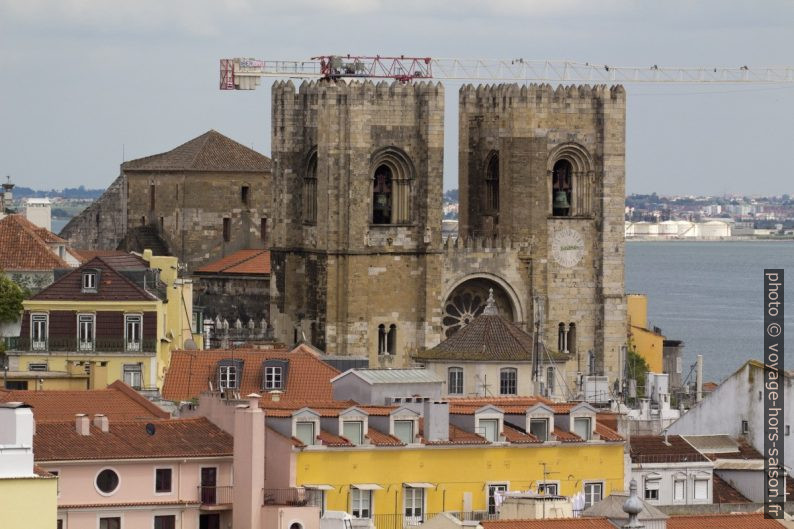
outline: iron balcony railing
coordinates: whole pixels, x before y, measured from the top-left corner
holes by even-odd
[[[416,527],[435,517],[439,513],[424,513],[419,516],[407,516],[403,514],[376,514],[371,517],[374,525],[376,529],[406,529]],[[462,521],[477,521],[494,520],[498,518],[498,514],[492,514],[487,511],[455,512],[449,511],[447,512]]]
[[[156,340],[143,340],[139,342],[129,342],[122,338],[97,338],[87,345],[83,342],[78,342],[77,337],[51,337],[44,341],[32,341],[27,337],[19,337],[7,344],[8,350],[23,351],[60,352],[146,352],[152,353],[156,352]]]
[[[199,499],[202,505],[216,506],[217,505],[229,505],[233,503],[233,486],[198,486],[198,493]]]
[[[287,488],[283,489],[263,489],[263,505],[292,506],[316,506],[321,507],[322,499],[321,491],[311,489],[297,488]]]

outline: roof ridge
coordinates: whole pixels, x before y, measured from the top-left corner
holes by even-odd
[[[95,260],[99,260],[103,263],[118,276],[128,283],[130,285],[141,293],[152,298],[152,300],[158,300],[157,296],[147,291],[138,285],[123,274],[102,256],[97,255],[86,263],[80,266],[81,267],[89,264]]]
[[[108,385],[106,389],[114,389],[123,393],[155,415],[165,418],[171,418],[171,414],[164,410],[147,399],[140,394],[121,380],[115,380],[112,384]]]
[[[230,263],[229,265],[224,267],[219,270],[222,272],[227,270],[227,269],[235,267],[247,262],[257,257],[267,250],[263,249],[241,249],[234,253],[237,253],[248,250],[254,252],[249,256],[245,258],[234,263]]]

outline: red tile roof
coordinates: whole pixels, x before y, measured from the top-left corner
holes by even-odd
[[[702,454],[679,435],[669,435],[665,441],[665,436],[632,436],[630,440],[630,452],[632,463],[661,463],[694,462],[709,461]]]
[[[370,427],[366,436],[374,446],[405,446],[405,443],[404,443],[394,436],[384,433]]]
[[[321,430],[319,434],[317,435],[317,439],[320,440],[323,445],[335,447],[340,447],[344,446],[349,447],[356,446],[346,438],[342,436],[335,435],[331,433],[324,430]]]
[[[717,504],[728,503],[748,503],[751,501],[748,499],[726,481],[724,480],[715,473],[713,476],[713,503]]]
[[[236,252],[211,263],[206,264],[196,270],[195,274],[247,275],[270,275],[271,271],[270,253],[268,250],[256,249],[244,249]]]
[[[605,425],[600,423],[596,420],[596,433],[602,440],[609,441],[624,441],[623,437],[613,430]]]
[[[505,438],[508,442],[518,444],[537,443],[541,443],[542,441],[530,433],[525,432],[506,424],[505,424],[503,430]]]
[[[606,518],[564,518],[560,519],[532,519],[510,520],[502,520],[482,521],[481,524],[484,529],[615,529],[615,526]]]
[[[667,529],[777,529],[782,529],[784,526],[776,520],[769,519],[765,519],[763,513],[742,513],[740,514],[722,514],[686,516],[671,516],[667,521]]]
[[[120,381],[116,381],[105,389],[97,390],[50,390],[44,391],[22,390],[0,390],[0,402],[23,402],[30,405],[33,409],[34,416],[37,421],[65,421],[74,420],[75,414],[82,413],[87,415],[102,414],[106,415],[110,421],[141,419],[162,419],[170,417],[170,414],[146,399],[130,387]]]
[[[93,250],[73,249],[72,252],[74,254],[80,259],[81,263],[85,263],[96,257],[123,256],[129,255],[129,253],[121,250]]]
[[[210,383],[213,388],[217,388],[217,367],[219,361],[229,359],[243,360],[243,372],[238,391],[242,396],[253,393],[263,393],[263,361],[273,359],[288,360],[286,388],[281,395],[281,403],[273,403],[268,395],[263,396],[262,405],[266,409],[275,404],[275,408],[289,407],[296,409],[296,402],[302,407],[308,402],[329,401],[333,399],[330,379],[339,374],[337,370],[327,364],[307,348],[299,346],[292,351],[281,349],[264,350],[256,349],[177,351],[172,353],[171,362],[164,381],[162,393],[165,399],[176,401],[189,400],[210,389]]]
[[[0,219],[0,270],[11,271],[50,271],[56,269],[71,268],[66,262],[53,252],[47,242],[49,240],[61,239],[53,234],[31,223],[23,215],[13,214]]]
[[[141,266],[134,266],[135,255],[128,257],[97,257],[64,275],[47,287],[30,298],[37,301],[44,300],[85,302],[108,301],[155,301],[159,299],[153,294],[144,290],[115,269],[118,264],[118,270],[139,269]],[[99,270],[100,274],[98,279],[97,292],[82,292],[82,272],[85,268]]]
[[[265,156],[213,130],[211,130],[167,152],[125,162],[122,166],[123,171],[187,171],[210,172],[271,172],[271,160]]]
[[[484,406],[491,405],[497,407],[507,414],[524,414],[527,409],[537,404],[544,404],[554,409],[555,413],[559,413],[556,407],[563,406],[541,396],[535,396],[533,397],[473,397],[449,398],[450,406],[450,413],[454,413],[469,414]],[[569,406],[572,407],[579,403],[574,403]]]
[[[51,243],[58,244],[67,244],[69,242],[50,231],[45,228],[34,225],[36,234],[45,242],[49,244]]]
[[[449,439],[440,441],[429,441],[425,439],[423,435],[424,419],[420,417],[419,422],[419,433],[422,443],[428,445],[479,445],[490,444],[490,441],[475,433],[466,431],[452,424],[449,424]]]
[[[204,417],[185,419],[173,419],[157,421],[109,421],[109,432],[103,432],[92,425],[89,434],[84,436],[77,433],[74,420],[66,422],[37,422],[34,438],[34,452],[37,462],[54,461],[188,457],[213,457],[230,456],[233,452],[233,438]],[[146,424],[154,425],[154,435],[149,435]]]
[[[720,459],[747,460],[760,460],[764,459],[763,455],[759,452],[744,439],[739,437],[736,441],[738,445],[738,450],[734,452],[704,453],[707,458],[713,461]]]

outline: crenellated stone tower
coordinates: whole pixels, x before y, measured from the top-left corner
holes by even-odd
[[[553,88],[549,85],[463,86],[460,91],[460,176],[460,237],[506,238],[530,243],[525,257],[527,314],[534,314],[541,304],[545,317],[544,342],[548,348],[569,354],[566,370],[570,381],[575,373],[608,375],[611,383],[618,375],[621,346],[625,344],[624,257],[625,152],[625,92],[621,86],[574,86]]]
[[[303,83],[297,91],[291,82],[277,82],[272,89],[272,139],[275,220],[273,232],[271,293],[271,318],[276,338],[288,343],[303,339],[331,354],[369,356],[371,365],[403,366],[418,349],[434,345],[440,340],[441,217],[444,92],[441,84],[423,83],[409,84],[322,82]]]

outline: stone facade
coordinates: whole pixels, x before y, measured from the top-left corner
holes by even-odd
[[[605,374],[613,381],[618,375],[620,350],[625,341],[623,214],[625,170],[625,95],[622,87],[564,87],[503,85],[460,89],[460,238],[441,243],[441,218],[444,95],[441,84],[305,82],[297,91],[291,82],[278,82],[273,87],[274,235],[271,316],[277,338],[288,343],[302,335],[329,354],[369,356],[371,365],[405,366],[416,352],[431,347],[479,314],[492,287],[500,312],[530,331],[539,314],[546,347],[570,354],[565,367],[567,384],[575,388],[579,373]],[[391,222],[384,222],[378,210],[384,165],[389,168]],[[382,331],[396,325],[396,347],[382,340]]]
[[[102,195],[82,212],[67,223],[59,234],[63,238],[69,240],[72,246],[80,249],[103,250],[115,250],[124,238],[126,231],[126,219],[124,214],[126,203],[125,191],[126,187],[124,176],[120,175],[111,184]]]

